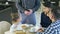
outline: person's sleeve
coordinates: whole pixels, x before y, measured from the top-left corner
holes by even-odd
[[[32,9],[34,12],[38,10],[40,7],[40,0],[36,0],[34,8]]]
[[[55,29],[54,31],[53,27],[48,27],[47,30],[44,30],[46,31],[41,34],[54,34],[55,33]]]
[[[10,28],[10,32],[11,32],[15,31],[16,25],[12,25]]]
[[[21,12],[23,13],[24,12],[24,8],[19,4],[18,0],[16,0],[16,4],[15,2],[16,6],[16,8]],[[21,4],[21,1],[20,2]]]
[[[14,30],[14,26],[13,24],[10,28],[10,32],[13,32]]]

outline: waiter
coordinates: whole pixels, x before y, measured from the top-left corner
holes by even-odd
[[[22,24],[31,24],[36,25],[36,21],[35,14],[34,15],[35,11],[37,11],[39,9],[40,5],[40,0],[20,0],[20,2],[17,1],[19,0],[16,0],[16,6],[18,10],[21,14],[22,18]]]

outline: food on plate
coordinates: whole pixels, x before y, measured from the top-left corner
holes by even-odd
[[[24,24],[24,25],[21,26],[23,29],[28,27]]]

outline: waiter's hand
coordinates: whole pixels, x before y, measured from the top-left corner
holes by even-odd
[[[26,10],[24,11],[25,15],[28,15],[26,16],[30,15],[28,11]]]
[[[30,11],[29,14],[32,14],[33,10],[31,9],[27,9]]]
[[[24,14],[25,13],[27,15],[33,14],[31,13],[33,12],[30,8],[29,10],[25,10]]]
[[[29,11],[29,15],[33,13],[33,10],[32,9],[28,9]]]

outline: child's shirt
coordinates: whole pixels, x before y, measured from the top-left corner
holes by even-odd
[[[21,25],[21,23],[17,23],[19,24],[13,24],[10,28],[10,32],[13,32],[17,30],[22,30]]]

